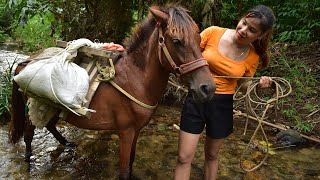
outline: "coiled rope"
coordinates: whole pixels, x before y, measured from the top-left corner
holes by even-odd
[[[259,83],[260,78],[254,77],[240,77],[243,78],[248,79],[253,82],[248,86],[246,93],[239,97],[239,92],[241,88],[245,83],[241,84],[236,91],[233,98],[235,100],[242,100],[244,99],[246,111],[247,111],[247,115],[244,133],[245,134],[247,130],[248,122],[248,115],[250,114],[258,120],[258,124],[245,149],[240,158],[240,165],[243,170],[249,172],[254,170],[260,167],[266,160],[269,154],[269,146],[268,139],[262,125],[263,120],[266,118],[267,111],[272,107],[278,105],[279,99],[283,98],[287,96],[292,92],[292,88],[289,82],[283,78],[277,77],[271,77],[273,84],[274,82],[275,92],[273,97],[267,100],[263,98],[258,95],[257,90]],[[254,148],[254,140],[259,130],[261,130],[263,139],[266,143],[265,149],[263,149],[263,153],[265,154],[263,160],[259,164],[254,167],[249,169],[243,166],[243,162],[244,156],[246,152],[250,148]],[[264,109],[261,116],[259,116],[254,107],[260,105],[264,107]]]

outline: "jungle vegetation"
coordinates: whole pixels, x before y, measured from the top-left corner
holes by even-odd
[[[272,57],[270,67],[258,72],[257,76],[263,75],[283,77],[290,82],[294,90],[291,97],[281,102],[283,106],[281,113],[284,119],[290,123],[297,130],[305,132],[312,132],[319,127],[319,115],[307,116],[319,110],[319,69],[319,65],[312,62],[319,60],[319,53],[314,55],[314,48],[318,48],[320,37],[320,0],[306,0],[302,1],[294,0],[283,1],[273,0],[181,0],[180,4],[184,5],[202,30],[211,25],[234,28],[243,13],[255,5],[264,4],[272,8],[277,19],[274,29],[273,43],[271,47]],[[148,12],[148,8],[154,4],[162,5],[168,3],[175,3],[179,1],[167,0],[63,0],[58,1],[48,0],[0,0],[0,42],[13,41],[21,44],[25,52],[31,53],[53,45],[57,39],[68,41],[80,38],[87,38],[93,41],[121,43],[134,25],[146,16]],[[9,114],[10,104],[10,82],[7,77],[1,76],[0,105],[0,115]]]

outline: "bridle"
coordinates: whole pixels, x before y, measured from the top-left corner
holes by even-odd
[[[204,66],[208,66],[208,65],[207,61],[203,58],[201,58],[193,60],[190,62],[182,64],[179,66],[177,66],[170,54],[164,42],[165,42],[161,26],[158,25],[159,33],[159,59],[161,64],[163,64],[161,56],[161,50],[163,51],[165,55],[167,60],[170,64],[173,69],[173,72],[179,75],[180,76],[184,75],[188,73]]]

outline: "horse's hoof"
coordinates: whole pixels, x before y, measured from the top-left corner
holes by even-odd
[[[69,148],[73,148],[77,146],[77,145],[71,142],[68,142],[64,145]]]
[[[25,152],[25,162],[26,162],[30,163],[31,162],[31,158],[32,154],[31,152],[27,152],[26,154]]]
[[[119,180],[130,180],[130,177],[125,177],[119,176]]]
[[[140,180],[138,178],[134,176],[130,173],[129,174],[121,175],[119,175],[119,180]]]

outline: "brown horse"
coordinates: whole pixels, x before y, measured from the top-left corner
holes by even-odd
[[[213,96],[215,89],[215,85],[208,67],[207,62],[203,59],[200,48],[200,37],[198,27],[183,7],[176,5],[172,5],[167,7],[152,7],[148,16],[143,22],[139,23],[132,35],[125,40],[126,50],[118,60],[115,66],[116,70],[116,77],[112,80],[134,97],[147,104],[152,105],[156,105],[164,93],[166,87],[170,72],[179,74],[183,82],[187,85],[195,100],[202,102],[210,100]],[[132,101],[126,96],[120,92],[107,82],[102,82],[99,86],[93,97],[89,108],[97,111],[89,119],[71,114],[67,117],[66,121],[71,124],[80,128],[95,130],[116,130],[119,132],[120,144],[120,179],[128,179],[131,177],[132,165],[135,155],[135,147],[140,130],[149,122],[154,110],[143,107]],[[22,93],[18,91],[18,85],[14,83],[12,98],[12,121],[10,133],[10,141],[15,144],[23,135],[26,146],[26,160],[29,161],[31,154],[31,142],[33,138],[35,126],[31,124],[24,111],[26,98]],[[55,126],[59,118],[56,116],[45,126],[62,145],[71,145],[57,130]],[[16,70],[16,75],[26,65],[20,64]]]

